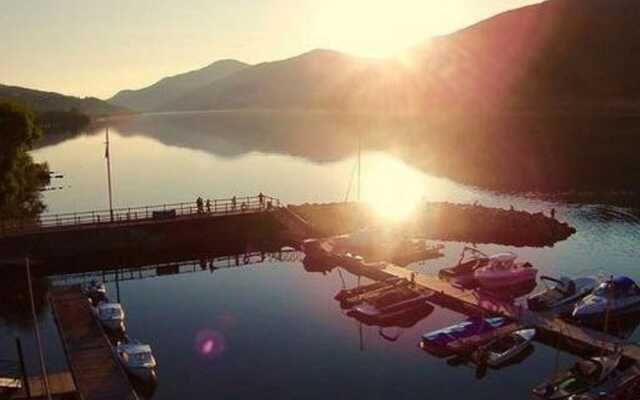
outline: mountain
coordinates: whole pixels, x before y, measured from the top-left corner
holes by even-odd
[[[479,111],[541,110],[546,112],[585,111],[634,111],[640,108],[640,76],[634,73],[640,66],[640,27],[637,23],[640,13],[636,0],[550,0],[542,3],[506,12],[454,33],[434,38],[410,51],[408,58],[401,60],[379,60],[359,58],[328,50],[317,50],[284,60],[250,66],[206,85],[194,88],[171,101],[156,103],[156,110],[196,110],[238,108],[315,108],[348,111],[372,110],[390,112],[426,113],[432,110]]]
[[[176,99],[181,97],[194,89],[209,85],[213,82],[243,69],[249,65],[239,61],[233,60],[220,60],[200,69],[169,77],[164,78],[149,87],[137,90],[122,90],[107,101],[110,103],[138,111],[151,111],[160,108],[163,104],[172,102]]]
[[[37,113],[77,110],[79,112],[92,116],[99,116],[123,113],[129,112],[125,108],[113,105],[99,99],[91,97],[81,98],[54,93],[14,86],[9,86],[0,84],[0,101],[5,100],[21,104],[30,108]]]
[[[166,111],[173,110],[194,110],[256,108],[285,109],[316,109],[355,108],[368,107],[385,103],[390,97],[397,101],[405,96],[408,89],[406,67],[396,60],[382,60],[357,57],[331,50],[317,49],[295,57],[278,61],[262,63],[242,70],[234,74],[192,91],[173,102],[168,102],[159,109]]]

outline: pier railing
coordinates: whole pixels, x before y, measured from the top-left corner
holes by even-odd
[[[203,199],[201,204],[195,201],[132,207],[127,207],[70,213],[52,214],[45,214],[29,219],[0,220],[0,237],[21,234],[37,232],[41,230],[57,228],[126,223],[148,221],[161,221],[187,217],[194,218],[221,215],[252,213],[266,211],[280,207],[280,200],[269,196],[261,196],[235,197],[224,199]]]

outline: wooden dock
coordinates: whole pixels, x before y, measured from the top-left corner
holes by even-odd
[[[538,330],[540,338],[547,343],[567,349],[578,355],[584,355],[588,352],[614,351],[618,348],[622,348],[623,355],[633,360],[640,362],[640,346],[633,344],[628,344],[624,339],[582,326],[575,325],[566,321],[553,312],[534,312],[521,305],[489,296],[473,290],[459,289],[438,278],[419,273],[388,263],[383,263],[375,267],[364,264],[357,266],[341,266],[354,274],[364,276],[377,281],[393,277],[405,278],[437,293],[429,300],[443,307],[465,314],[502,316],[512,319],[516,322],[515,327],[534,327]]]
[[[56,373],[49,373],[48,378],[49,389],[53,398],[75,398],[76,388],[73,379],[73,377],[70,372],[60,372]],[[28,377],[31,398],[42,399],[46,399],[46,395],[42,381],[40,376]],[[27,394],[23,384],[20,389],[10,395],[9,399],[28,399]]]
[[[73,379],[80,399],[85,400],[111,400],[138,399],[124,370],[119,362],[105,333],[97,320],[94,316],[86,296],[82,294],[79,286],[71,286],[63,288],[56,289],[50,294],[49,299]]]

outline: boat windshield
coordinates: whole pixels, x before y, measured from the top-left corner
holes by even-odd
[[[99,315],[101,319],[119,319],[123,318],[123,311],[121,308],[115,307],[105,307],[100,309],[99,314]]]

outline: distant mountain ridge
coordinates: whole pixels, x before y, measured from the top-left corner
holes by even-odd
[[[113,104],[129,108],[136,111],[152,111],[161,108],[165,103],[170,103],[195,89],[206,86],[217,80],[227,76],[248,67],[248,64],[235,60],[230,60],[217,61],[203,68],[196,70],[164,78],[152,85],[138,90],[123,90],[118,93],[107,101]]]
[[[424,114],[433,111],[468,111],[621,112],[640,110],[640,76],[634,73],[640,68],[640,8],[636,0],[550,0],[542,3],[508,11],[451,34],[434,38],[412,50],[405,60],[381,60],[361,58],[329,50],[316,50],[288,59],[249,66],[237,65],[234,71],[207,83],[195,80],[179,89],[159,89],[199,71],[167,78],[148,88],[133,92],[123,91],[109,101],[136,109],[172,111],[227,109],[316,109],[353,112],[365,111]],[[154,100],[139,106],[130,99],[143,94],[152,96]]]
[[[15,86],[11,86],[0,84],[0,101],[4,100],[14,102],[28,107],[37,113],[57,111],[69,111],[73,109],[93,117],[108,115],[126,113],[130,111],[125,108],[120,107],[99,99],[92,97],[88,97],[82,98],[55,93]]]

